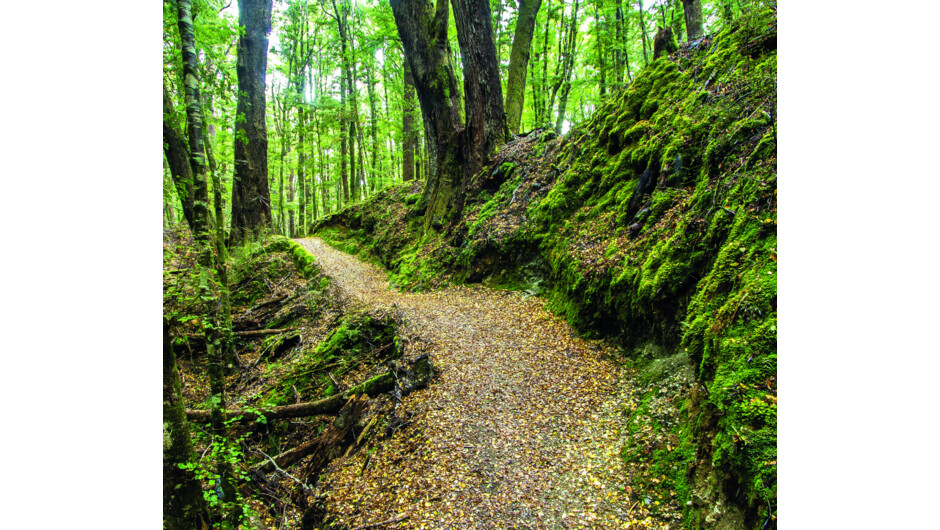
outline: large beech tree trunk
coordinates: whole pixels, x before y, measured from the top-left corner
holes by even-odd
[[[269,227],[271,222],[270,199],[267,175],[267,137],[265,119],[265,80],[267,60],[268,37],[271,27],[272,0],[239,0],[239,24],[244,31],[239,38],[237,58],[238,95],[234,145],[235,173],[233,185],[231,237],[233,242],[241,243]]]
[[[518,134],[521,123],[522,112],[524,107],[526,78],[532,40],[538,11],[541,5],[541,0],[521,0],[516,21],[516,27],[511,49],[507,85],[506,104],[505,108],[508,127],[513,134]]]
[[[459,91],[451,63],[447,34],[448,7],[446,0],[439,0],[433,10],[429,0],[390,0],[407,62],[411,68],[423,117],[429,158],[436,162],[429,174],[423,201],[427,206],[425,213],[425,228],[441,228],[444,220],[450,221],[459,217],[462,211],[465,186],[470,177],[481,168],[484,160],[507,139],[508,135],[493,34],[489,4],[486,0],[453,0],[453,8],[463,63],[464,79],[466,129],[460,128],[459,105]]]
[[[493,39],[490,6],[488,0],[451,0],[463,64],[466,124],[465,142],[469,176],[473,175],[482,167],[483,161],[507,140],[508,133],[495,45]]]
[[[459,187],[461,168],[457,156],[457,134],[461,127],[459,111],[460,101],[460,92],[451,62],[451,52],[447,35],[449,8],[447,0],[438,0],[435,7],[429,0],[390,0],[405,58],[411,70],[418,99],[421,108],[430,167],[421,202],[428,206],[425,214],[426,226],[440,219],[447,212],[449,200]]]

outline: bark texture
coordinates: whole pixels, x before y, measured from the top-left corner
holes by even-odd
[[[466,129],[465,133],[470,176],[482,167],[483,160],[504,143],[509,136],[504,109],[502,91],[491,18],[490,6],[488,0],[452,0],[455,21],[463,64]]]
[[[516,27],[511,50],[507,84],[506,107],[506,116],[508,127],[513,134],[518,134],[521,123],[521,118],[524,105],[524,97],[526,81],[526,75],[537,14],[541,4],[541,0],[521,0],[516,21]]]
[[[237,63],[238,91],[239,95],[237,104],[234,149],[235,167],[232,204],[232,242],[240,243],[268,228],[271,222],[270,199],[267,175],[267,139],[265,119],[265,80],[267,60],[268,37],[271,27],[272,0],[239,0],[239,24],[244,30],[239,38]]]
[[[410,181],[415,179],[415,144],[416,140],[415,117],[415,93],[413,76],[407,63],[403,64],[404,78],[404,102],[402,128],[403,140],[403,153],[402,157],[403,161],[403,181]]]
[[[194,238],[202,244],[207,244],[210,236],[208,221],[209,212],[205,152],[203,140],[203,122],[199,81],[197,70],[197,59],[190,0],[179,0],[177,4],[178,26],[181,38],[183,67],[183,80],[186,108],[188,135],[188,143],[193,182],[193,221],[191,226]]]
[[[163,326],[163,411],[164,433],[163,458],[163,503],[164,525],[167,530],[187,530],[208,528],[209,519],[202,493],[201,486],[191,470],[180,469],[180,464],[187,464],[193,461],[194,454],[181,394],[181,385],[168,324],[164,319]]]
[[[690,40],[698,38],[703,35],[703,17],[701,0],[682,0],[687,32],[687,38]]]
[[[194,226],[193,211],[193,179],[188,146],[185,137],[178,129],[174,118],[175,113],[170,96],[164,85],[163,104],[163,142],[164,152],[170,171],[172,179],[182,206],[184,216],[191,232]]]
[[[428,178],[423,192],[422,203],[428,205],[425,215],[427,224],[438,220],[447,211],[448,201],[458,187],[461,176],[460,165],[457,159],[457,134],[462,126],[459,112],[460,92],[451,62],[451,51],[447,35],[449,13],[447,0],[438,0],[435,6],[428,0],[390,0],[399,35],[401,39],[405,58],[412,72],[416,92],[422,113],[429,166]]]

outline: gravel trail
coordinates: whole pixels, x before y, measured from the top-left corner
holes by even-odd
[[[403,336],[417,336],[430,344],[431,359],[443,371],[428,388],[405,398],[397,413],[412,422],[373,452],[361,451],[334,464],[324,478],[328,509],[351,528],[399,518],[382,528],[632,528],[647,525],[630,517],[637,500],[631,497],[623,461],[619,457],[623,431],[621,370],[608,359],[604,344],[580,339],[566,323],[542,308],[543,300],[508,291],[462,286],[426,293],[390,292],[384,271],[330,247],[316,237],[296,240],[315,256],[323,270],[351,300],[374,308],[398,312],[404,318]]]

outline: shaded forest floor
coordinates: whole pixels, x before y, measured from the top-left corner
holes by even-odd
[[[317,258],[317,264],[341,292],[362,309],[394,312],[403,324],[398,336],[429,343],[431,359],[442,372],[426,390],[408,396],[398,406],[400,416],[410,418],[391,439],[333,462],[320,477],[319,491],[326,493],[325,506],[333,521],[349,528],[392,520],[385,528],[576,528],[679,527],[681,518],[674,491],[664,488],[660,495],[650,493],[660,481],[643,462],[626,463],[620,454],[632,430],[633,445],[669,446],[662,433],[640,433],[624,424],[642,396],[652,393],[639,382],[635,370],[614,363],[615,350],[604,343],[579,339],[566,323],[542,308],[544,301],[522,293],[459,285],[428,293],[390,292],[385,272],[328,246],[317,238],[296,240]],[[662,388],[642,405],[661,423],[676,420],[675,399],[688,385],[679,377],[660,382]]]

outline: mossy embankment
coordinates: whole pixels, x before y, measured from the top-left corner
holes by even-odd
[[[354,418],[352,441],[344,435],[323,459],[315,455],[299,461],[289,472],[313,484],[326,462],[389,436],[402,421],[394,415],[395,401],[386,391],[400,389],[399,380],[411,368],[398,339],[400,322],[391,314],[352,309],[327,276],[323,275],[315,258],[294,241],[277,235],[235,250],[229,263],[234,344],[237,360],[225,378],[225,401],[230,414],[257,414],[261,419],[241,421],[242,415],[230,417],[228,440],[211,437],[209,428],[190,416],[193,443],[198,453],[207,456],[194,465],[203,481],[204,495],[213,507],[219,505],[212,483],[215,463],[224,459],[239,469],[240,489],[238,501],[254,521],[273,527],[275,519],[288,518],[298,527],[303,508],[314,502],[312,490],[299,488],[294,480],[283,472],[255,474],[248,472],[267,460],[319,437],[334,424],[337,411],[353,394],[366,393],[370,399]],[[183,380],[183,398],[187,408],[196,413],[209,409],[210,399],[203,329],[211,320],[211,303],[200,296],[200,275],[191,238],[164,244],[164,314],[170,323]],[[280,407],[324,400],[338,396],[338,407],[297,418],[266,420],[264,415]],[[420,387],[411,381],[408,391]],[[389,371],[394,361],[396,377]]]
[[[625,448],[626,459],[648,458],[685,507],[685,523],[692,527],[731,525],[772,528],[776,526],[776,275],[777,271],[776,126],[776,12],[768,9],[741,17],[711,37],[683,45],[678,53],[651,62],[627,88],[611,96],[589,120],[558,139],[551,132],[536,131],[505,146],[492,163],[469,183],[463,219],[439,232],[421,233],[420,184],[405,184],[315,224],[315,233],[339,247],[386,265],[399,288],[429,288],[443,281],[484,283],[545,294],[550,307],[581,331],[620,342],[625,357],[640,369],[671,359],[672,371],[688,370],[695,382],[676,395],[675,424],[651,426],[671,432],[665,443],[649,449]],[[640,416],[655,396],[649,395],[625,413]],[[669,372],[656,377],[668,381]]]

